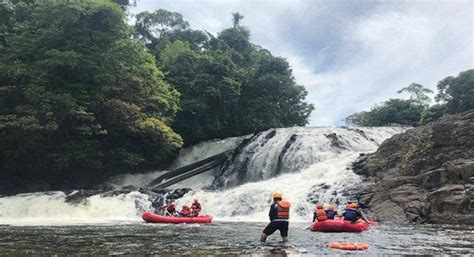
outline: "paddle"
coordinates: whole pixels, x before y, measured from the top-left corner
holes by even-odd
[[[369,221],[365,215],[362,209],[360,211],[362,217],[364,221],[370,225]]]

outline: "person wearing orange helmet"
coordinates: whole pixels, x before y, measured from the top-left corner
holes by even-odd
[[[323,204],[318,202],[316,205],[316,208],[313,215],[313,221],[314,223],[317,219],[318,222],[324,221],[329,219],[328,218],[325,210]]]
[[[191,211],[189,207],[190,206],[184,205],[183,204],[181,212],[179,213],[181,217],[190,217],[191,215]]]
[[[273,194],[273,202],[270,207],[269,213],[270,223],[266,226],[261,235],[260,240],[261,242],[265,242],[268,236],[272,234],[278,229],[282,238],[283,242],[288,242],[289,213],[291,205],[288,201],[282,200],[282,194],[277,192]]]
[[[336,214],[335,207],[334,205],[330,203],[330,205],[329,203],[326,209],[326,214],[328,218],[328,219],[332,219],[333,220],[335,218]]]
[[[199,199],[195,198],[194,201],[191,206],[191,211],[192,209],[191,215],[192,217],[196,217],[199,216],[199,215],[201,211],[201,204],[199,203]]]
[[[353,223],[357,222],[360,219],[362,219],[368,223],[369,222],[368,220],[363,213],[361,209],[356,201],[352,201],[347,204],[343,214],[344,220],[350,221]]]

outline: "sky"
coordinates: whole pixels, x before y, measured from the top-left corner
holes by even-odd
[[[308,92],[307,101],[313,103],[316,108],[310,118],[310,126],[342,125],[345,117],[355,112],[370,109],[374,104],[396,97],[406,97],[395,92],[414,82],[436,91],[436,82],[448,76],[456,76],[460,72],[474,67],[474,1],[457,0],[443,1],[427,0],[397,1],[295,0],[220,0],[208,1],[186,0],[138,0],[136,7],[132,8],[132,13],[162,9],[181,13],[194,29],[202,29],[216,35],[219,31],[232,26],[232,12],[240,12],[244,17],[240,24],[249,28],[251,32],[251,41],[271,51],[273,55],[286,58],[291,66],[297,83],[305,86]]]

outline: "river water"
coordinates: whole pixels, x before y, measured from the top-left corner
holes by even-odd
[[[370,248],[360,253],[375,255],[386,254],[394,254],[411,255],[415,254],[432,255],[474,255],[474,227],[445,225],[378,225],[373,229],[360,233],[328,233],[312,232],[303,229],[309,224],[305,223],[291,223],[289,235],[290,241],[287,245],[281,244],[278,232],[270,237],[267,243],[260,243],[257,239],[266,223],[240,222],[216,222],[206,225],[192,225],[188,224],[174,225],[148,224],[140,222],[133,223],[55,226],[0,226],[0,255],[20,255],[24,256],[53,255],[69,255],[73,254],[88,255],[94,254],[108,255],[139,254],[169,256],[174,256],[178,254],[194,256],[201,255],[243,255],[266,256],[270,255],[285,256],[308,256],[318,254],[342,254],[346,251],[329,249],[329,243],[339,241],[362,242],[369,244]]]
[[[176,201],[178,205],[189,204],[196,196],[203,205],[203,214],[213,214],[215,222],[208,225],[167,225],[147,224],[141,221],[141,213],[154,210],[152,203],[158,196],[138,189],[147,187],[149,182],[165,171],[158,171],[142,174],[129,174],[112,178],[108,185],[113,191],[82,195],[81,190],[69,192],[39,192],[0,197],[0,255],[31,255],[107,254],[192,255],[240,255],[244,254],[261,255],[281,254],[290,255],[339,254],[343,251],[329,249],[328,243],[338,241],[362,242],[370,245],[367,254],[473,254],[474,236],[474,227],[464,226],[416,225],[379,225],[375,228],[359,234],[344,233],[334,234],[317,233],[304,230],[311,218],[315,202],[336,203],[342,208],[347,200],[353,198],[357,188],[363,184],[363,178],[353,172],[350,166],[360,154],[373,153],[384,140],[403,131],[407,128],[341,128],[328,127],[300,128],[296,127],[265,131],[254,136],[222,166],[174,185],[173,188],[192,188],[188,193]],[[258,243],[258,238],[266,223],[271,196],[274,191],[283,192],[283,198],[292,202],[292,222],[290,226],[290,243],[282,246],[278,235],[272,236],[267,244]],[[183,149],[171,169],[188,164],[236,147],[248,136],[200,143],[188,149]]]

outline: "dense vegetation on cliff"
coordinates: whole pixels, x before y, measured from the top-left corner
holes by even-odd
[[[183,144],[216,137],[236,136],[273,127],[305,125],[313,107],[305,102],[306,90],[301,86],[296,84],[288,64],[284,59],[272,56],[270,52],[249,42],[249,31],[239,25],[240,15],[234,15],[234,26],[221,32],[217,37],[201,31],[191,30],[180,14],[159,10],[153,13],[138,14],[135,26],[129,26],[125,12],[129,1],[35,1],[1,0],[0,5],[0,144],[0,173],[3,187],[20,187],[42,181],[46,185],[30,190],[64,187],[87,185],[113,174],[158,167],[171,158]]]
[[[364,126],[378,126],[401,125],[415,126],[425,124],[429,122],[435,121],[444,115],[459,113],[474,109],[474,70],[468,70],[460,73],[457,77],[450,76],[438,82],[437,86],[438,92],[435,97],[437,103],[430,106],[431,99],[428,95],[434,92],[418,84],[413,83],[397,92],[400,93],[406,92],[411,94],[410,99],[391,99],[375,106],[369,111],[364,111],[352,114],[346,118],[346,123]]]

